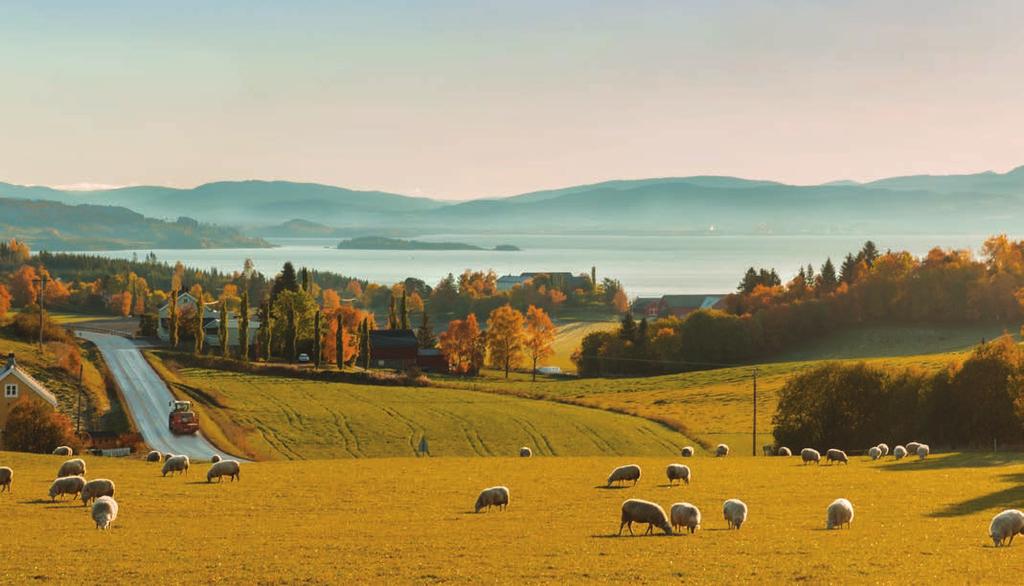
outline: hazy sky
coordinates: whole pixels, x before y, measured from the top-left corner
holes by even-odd
[[[33,184],[160,184],[189,186],[213,180],[251,178],[299,180],[449,198],[507,194],[615,178],[723,174],[797,182],[871,178],[901,174],[1007,170],[1024,162],[1024,1],[895,1],[510,1],[198,2],[0,1],[0,181]]]

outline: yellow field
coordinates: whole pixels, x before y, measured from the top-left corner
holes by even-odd
[[[187,477],[160,478],[159,464],[87,457],[90,477],[108,477],[117,483],[120,515],[109,532],[98,532],[81,504],[49,502],[45,492],[61,458],[0,452],[0,464],[15,468],[14,493],[0,495],[0,506],[6,530],[0,581],[21,583],[50,580],[81,583],[205,583],[219,581],[230,583],[535,582],[623,581],[713,583],[1018,583],[1024,554],[1024,540],[1004,549],[992,548],[986,532],[991,515],[1007,507],[1019,507],[1024,496],[1024,458],[942,454],[927,461],[871,463],[857,457],[849,466],[801,466],[795,458],[691,458],[694,482],[684,487],[665,488],[663,467],[675,458],[417,458],[245,463],[240,483],[205,484],[206,464],[195,464]],[[620,502],[633,496],[653,500],[665,507],[684,499],[701,507],[705,523],[694,536],[616,538]],[[479,489],[499,483],[510,487],[512,498],[507,512],[471,513]],[[851,530],[824,531],[824,508],[836,497],[850,498],[857,511]],[[613,466],[629,462],[642,464],[645,475],[636,487],[604,489],[604,478]],[[750,508],[749,520],[740,531],[727,531],[719,509],[726,498],[742,498]]]
[[[552,348],[554,353],[552,357],[543,361],[543,365],[558,366],[566,373],[575,373],[577,369],[571,358],[573,353],[578,350],[584,337],[593,332],[614,330],[618,325],[618,321],[583,321],[569,322],[558,326],[556,336]]]

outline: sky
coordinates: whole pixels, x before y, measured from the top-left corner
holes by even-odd
[[[157,184],[185,187],[227,179],[287,179],[450,199],[503,195],[615,179],[713,174],[806,183],[910,174],[1005,171],[1024,163],[1024,2],[1011,1],[886,0],[729,1],[641,0],[330,2],[190,1],[148,2],[0,0],[0,182],[65,186]]]

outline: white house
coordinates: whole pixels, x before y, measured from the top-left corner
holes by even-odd
[[[219,347],[219,335],[220,321],[219,302],[202,303],[205,344],[209,347]],[[170,341],[170,304],[168,303],[159,309],[158,337],[165,342]],[[186,291],[178,295],[177,308],[180,319],[181,314],[188,314],[194,316],[193,312],[197,304],[196,298]],[[228,328],[228,346],[237,346],[239,338],[238,325],[240,320],[236,314],[228,312],[227,320]],[[248,322],[248,337],[250,346],[254,344],[259,326],[259,320],[250,318]]]

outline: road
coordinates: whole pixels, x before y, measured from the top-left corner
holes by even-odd
[[[187,455],[192,459],[205,460],[218,453],[222,458],[239,459],[217,449],[200,433],[193,435],[174,435],[168,428],[169,402],[174,398],[166,385],[145,359],[135,341],[119,336],[87,331],[76,331],[75,335],[96,344],[121,390],[126,404],[145,442],[154,450]]]

